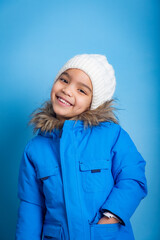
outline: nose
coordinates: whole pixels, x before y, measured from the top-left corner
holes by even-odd
[[[72,91],[70,87],[71,86],[67,86],[63,88],[62,91],[64,94],[70,96],[70,97],[73,96]]]

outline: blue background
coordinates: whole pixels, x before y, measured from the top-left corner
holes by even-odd
[[[114,96],[119,99],[117,107],[121,109],[117,113],[122,127],[128,132],[147,163],[146,172],[148,183],[148,195],[141,203],[131,219],[136,240],[160,240],[160,223],[159,219],[160,213],[160,180],[159,141],[160,137],[159,126],[159,119],[160,85],[158,81],[160,75],[159,68],[160,53],[159,44],[160,40],[159,21],[160,2],[155,0],[116,0],[112,1],[102,0],[69,1],[65,0],[24,0],[4,1],[0,0],[0,92],[1,109],[0,113],[1,151],[0,173],[1,197],[0,212],[1,217],[0,230],[2,240],[10,240],[14,239],[17,216],[17,211],[19,202],[17,198],[17,186],[19,166],[23,150],[29,139],[33,137],[32,128],[27,126],[31,112],[47,99],[48,101],[53,80],[58,71],[67,60],[77,54],[86,53],[97,53],[106,55],[115,70],[117,82],[117,88]]]

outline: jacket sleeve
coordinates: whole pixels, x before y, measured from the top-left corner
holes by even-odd
[[[139,204],[142,199],[146,196],[147,192],[147,187],[145,175],[145,167],[146,163],[137,149],[135,145],[129,135],[124,129],[120,127],[120,130],[116,141],[112,149],[112,172],[114,180],[114,186],[111,191],[109,195],[100,209],[101,213],[108,211],[114,214],[122,220],[122,224],[125,225],[127,223]]]
[[[40,180],[36,178],[36,173],[35,168],[28,151],[29,147],[30,144],[28,143],[25,149],[22,157],[19,171],[18,188],[18,196],[20,200],[20,203],[18,211],[18,218],[16,228],[16,240],[26,240],[30,239],[39,240],[41,239],[43,220],[45,212],[44,195],[43,197],[42,186]]]

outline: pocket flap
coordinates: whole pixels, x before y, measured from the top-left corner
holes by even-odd
[[[37,170],[37,178],[41,179],[39,178],[45,178],[53,175],[57,175],[58,170],[58,166],[55,166],[50,168],[46,167],[38,169]]]
[[[89,171],[93,170],[93,172],[100,171],[102,169],[109,169],[109,161],[107,160],[96,160],[98,161],[93,160],[95,161],[84,162],[80,162],[80,170],[83,171]]]
[[[46,237],[55,237],[56,239],[60,239],[60,237],[62,234],[62,226],[60,225],[49,225],[45,224],[43,227],[43,236]]]

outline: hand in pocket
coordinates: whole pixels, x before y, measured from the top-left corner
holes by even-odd
[[[97,224],[112,224],[120,222],[116,219],[114,218],[109,218],[105,216],[103,217],[99,220]]]

